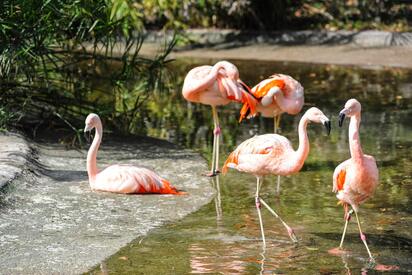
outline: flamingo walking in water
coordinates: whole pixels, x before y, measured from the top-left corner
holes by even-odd
[[[368,247],[365,234],[362,232],[358,214],[359,205],[372,196],[378,184],[379,172],[374,157],[363,153],[360,141],[359,132],[359,127],[361,119],[361,104],[355,99],[351,99],[346,102],[344,109],[339,114],[339,125],[341,128],[345,116],[350,117],[349,132],[349,146],[351,158],[343,162],[336,167],[333,176],[333,191],[337,193],[337,197],[343,205],[345,210],[345,223],[341,240],[339,247],[341,250],[350,218],[354,211],[356,218],[361,240],[365,246],[371,260],[374,260]],[[353,210],[348,211],[349,204]]]
[[[259,100],[257,107],[257,112],[259,112],[265,117],[274,117],[274,133],[277,133],[277,129],[279,128],[280,120],[282,113],[287,113],[293,115],[295,115],[301,111],[304,103],[304,89],[301,84],[289,75],[279,74],[275,74],[264,80],[263,80],[251,89],[252,94]],[[280,175],[277,178],[277,192],[279,195],[280,189]]]
[[[244,107],[241,112],[241,119],[246,115],[246,108],[253,115],[255,114],[257,101],[248,91],[250,88],[239,79],[239,72],[235,65],[226,61],[219,61],[213,67],[208,65],[196,67],[189,71],[185,78],[182,91],[183,97],[187,100],[191,102],[201,103],[212,107],[213,120],[214,124],[214,135],[212,159],[212,165],[211,170],[208,176],[214,176],[219,172],[218,168],[219,164],[219,138],[221,131],[216,106],[225,105],[233,101],[244,103]]]
[[[137,193],[141,194],[146,193],[171,194],[182,194],[185,192],[180,192],[166,180],[162,178],[152,171],[146,168],[129,165],[112,165],[99,172],[96,163],[97,152],[101,142],[103,132],[101,120],[97,114],[92,113],[87,116],[85,123],[85,132],[95,129],[95,136],[87,155],[87,170],[91,189],[96,190],[118,193]]]
[[[266,244],[260,208],[262,203],[276,218],[279,218],[281,222],[287,230],[292,241],[297,242],[297,239],[293,231],[267,203],[259,197],[259,192],[264,176],[271,174],[284,176],[293,174],[300,171],[309,153],[309,142],[307,132],[307,125],[311,122],[324,124],[329,134],[331,127],[330,121],[317,107],[312,107],[305,112],[300,121],[298,126],[299,142],[298,150],[294,150],[289,140],[283,136],[276,134],[272,134],[258,135],[243,142],[230,154],[223,167],[223,173],[226,173],[228,168],[233,168],[239,171],[255,175],[257,179],[255,202],[260,224],[261,233],[264,247]]]

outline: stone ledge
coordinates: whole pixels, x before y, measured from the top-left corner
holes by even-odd
[[[27,163],[29,157],[31,153],[31,150],[26,140],[20,135],[16,133],[8,132],[0,132],[0,189],[4,187],[9,183],[21,175]]]

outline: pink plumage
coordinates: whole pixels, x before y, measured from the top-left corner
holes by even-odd
[[[345,209],[345,224],[339,248],[342,248],[343,243],[348,223],[352,212],[348,212],[348,204],[352,207],[355,212],[361,239],[365,246],[371,260],[374,260],[366,242],[366,237],[362,232],[358,215],[359,205],[372,196],[378,184],[379,174],[375,159],[371,156],[363,153],[360,141],[359,131],[359,127],[361,119],[361,104],[355,99],[351,99],[346,102],[344,109],[339,113],[339,126],[342,126],[343,121],[346,116],[350,117],[349,132],[349,146],[351,158],[343,162],[337,166],[333,174],[333,191],[337,193],[337,197],[343,205]]]
[[[96,162],[98,148],[99,148],[102,138],[103,131],[101,121],[98,115],[94,114],[89,114],[85,122],[85,131],[91,131],[94,127],[96,131],[93,142],[87,154],[87,169],[90,187],[94,190],[104,191],[118,193],[136,193],[143,194],[147,193],[168,194],[181,194],[184,192],[180,192],[167,181],[149,169],[125,164],[115,165],[110,166],[100,172],[98,170]]]
[[[300,121],[298,126],[299,142],[299,148],[295,151],[288,139],[280,135],[274,134],[267,134],[253,137],[240,144],[228,157],[223,167],[223,173],[226,173],[228,168],[238,169],[237,170],[255,175],[257,179],[256,195],[255,199],[259,217],[262,239],[265,247],[265,239],[262,219],[260,211],[261,203],[276,217],[278,217],[287,230],[290,237],[293,241],[297,241],[296,237],[293,231],[279,216],[272,208],[259,197],[259,190],[264,176],[271,174],[278,175],[290,175],[299,171],[302,167],[309,153],[309,142],[307,134],[307,125],[311,122],[324,124],[329,134],[330,130],[330,120],[317,108],[313,107],[305,112]]]
[[[216,106],[225,105],[233,101],[243,103],[253,116],[255,114],[257,101],[249,92],[250,88],[239,79],[239,72],[235,65],[226,61],[219,61],[213,66],[201,66],[191,69],[186,76],[184,82],[182,90],[182,95],[187,101],[210,105],[212,109],[214,125],[214,134],[212,160],[212,168],[208,176],[214,176],[219,173],[218,167],[219,165],[219,137],[221,131]],[[241,118],[247,115],[244,107],[241,112]]]

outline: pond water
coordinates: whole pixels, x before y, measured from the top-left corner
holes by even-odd
[[[248,83],[255,83],[275,72],[290,74],[302,83],[305,88],[305,110],[311,106],[318,106],[332,120],[332,131],[330,136],[326,136],[321,125],[308,125],[311,151],[301,172],[295,175],[281,178],[280,196],[275,195],[276,177],[266,177],[261,195],[295,231],[300,242],[296,245],[291,242],[282,224],[262,207],[267,243],[266,250],[262,249],[258,217],[254,203],[255,180],[253,176],[233,171],[209,181],[219,190],[214,200],[196,212],[179,221],[154,230],[144,238],[136,240],[97,266],[90,272],[97,274],[115,273],[156,274],[218,273],[227,274],[357,274],[376,273],[387,267],[392,268],[391,273],[412,273],[412,164],[411,154],[412,140],[412,71],[403,69],[377,70],[335,66],[231,60],[239,68],[242,79]],[[344,223],[343,210],[332,191],[332,173],[338,164],[349,157],[347,123],[341,129],[337,125],[337,116],[348,98],[357,98],[362,104],[361,140],[364,152],[376,156],[380,173],[380,183],[374,196],[360,207],[360,217],[372,254],[376,257],[377,266],[368,264],[368,255],[359,237],[355,220],[350,222],[344,245],[346,252],[338,256],[327,253],[331,248],[338,247]],[[212,140],[212,123],[210,107],[196,104],[189,104],[181,99],[179,87],[174,95],[159,100],[151,108],[153,115],[146,121],[149,135],[164,138],[183,146],[196,149],[210,159]],[[223,134],[221,162],[236,145],[256,134],[273,132],[273,120],[258,117],[241,124],[237,123],[239,106],[232,104],[219,109]],[[283,115],[281,123],[281,134],[289,138],[297,149],[297,128],[301,114],[296,116]],[[190,68],[198,64],[214,64],[215,60],[190,60],[177,62],[176,73],[183,75]],[[181,88],[182,77],[177,79]]]

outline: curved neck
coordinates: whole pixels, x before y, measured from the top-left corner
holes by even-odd
[[[296,172],[300,170],[302,167],[309,153],[310,148],[309,141],[307,134],[307,125],[309,121],[305,115],[301,118],[298,128],[299,141],[299,145],[298,150],[294,152],[294,156],[292,166],[292,171]]]
[[[100,122],[95,128],[95,136],[93,140],[92,144],[89,149],[87,156],[87,170],[90,184],[94,183],[98,171],[96,162],[97,152],[102,139],[102,126]]]
[[[219,69],[222,68],[221,64],[215,64],[205,76],[202,76],[202,78],[198,80],[194,81],[190,78],[186,78],[183,85],[183,94],[187,96],[189,95],[187,94],[197,93],[201,92],[207,89],[215,83],[216,81]]]
[[[358,113],[353,116],[351,116],[349,126],[349,144],[351,157],[356,159],[361,160],[363,156],[363,152],[361,146],[359,134],[359,127],[361,119],[361,117],[360,113]]]

